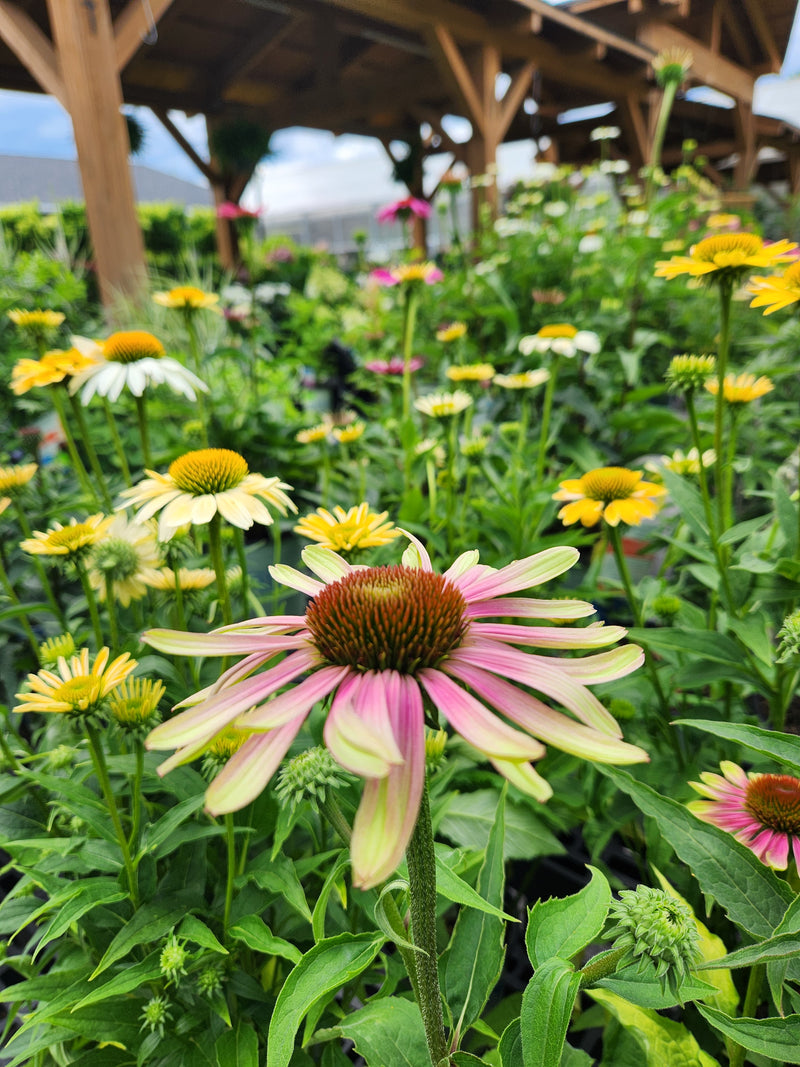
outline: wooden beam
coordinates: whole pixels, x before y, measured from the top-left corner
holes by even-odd
[[[500,115],[499,119],[500,131],[500,140],[502,141],[519,109],[531,88],[536,68],[534,62],[528,61],[522,67],[514,76],[505,95],[500,103]]]
[[[710,51],[717,56],[720,52],[721,42],[722,17],[724,4],[724,0],[714,0],[710,18],[708,46]]]
[[[654,54],[651,49],[587,21],[579,16],[559,7],[554,6],[546,0],[516,0],[514,1],[544,19],[556,22],[595,41],[646,62],[650,61]]]
[[[108,0],[95,0],[90,7],[81,0],[47,0],[50,23],[63,77],[74,133],[89,226],[101,295],[106,307],[111,307],[120,294],[141,296],[146,279],[143,237],[136,213],[128,155],[129,145],[125,122],[120,110],[123,101],[114,48],[114,40]]]
[[[450,83],[457,98],[461,101],[471,122],[483,133],[485,129],[485,120],[484,103],[479,94],[463,56],[449,30],[442,24],[436,23],[426,35],[440,71],[446,81]]]
[[[651,142],[648,132],[648,124],[643,114],[640,100],[632,93],[618,101],[620,110],[619,115],[629,143],[634,166],[641,167],[649,161],[651,154]]]
[[[121,73],[140,48],[149,34],[156,28],[159,21],[175,0],[147,0],[147,4],[139,0],[128,0],[127,5],[114,21],[114,46],[117,69]]]
[[[668,48],[682,48],[688,50],[693,56],[691,75],[697,81],[751,104],[755,79],[749,71],[718,55],[713,54],[710,49],[697,40],[668,23],[654,20],[643,23],[637,31],[637,37],[656,51]]]
[[[210,183],[221,180],[220,176],[208,161],[204,160],[175,124],[166,110],[154,109],[154,114],[187,156]]]
[[[0,36],[44,91],[55,97],[64,108],[68,110],[66,92],[57,55],[51,42],[29,15],[16,4],[6,0],[0,0]]]
[[[782,57],[779,52],[775,38],[762,6],[762,0],[743,0],[744,5],[756,36],[769,61],[771,72],[779,73],[782,65]]]
[[[741,101],[737,101],[735,112],[736,138],[739,157],[734,169],[734,187],[738,190],[744,190],[748,188],[753,179],[757,166],[757,158],[758,150],[756,140],[756,131],[752,109],[748,104]]]

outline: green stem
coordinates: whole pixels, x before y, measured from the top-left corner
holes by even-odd
[[[20,607],[21,603],[14,590],[1,559],[0,561],[0,581],[9,599],[14,607]],[[34,656],[34,661],[38,663],[39,659],[39,647],[27,617],[25,614],[18,616],[20,624],[27,637]]]
[[[185,320],[194,367],[195,374],[202,380],[202,355],[194,317],[195,309],[185,308]],[[198,389],[196,402],[198,411],[198,416],[201,423],[201,439],[203,447],[208,447],[207,420],[204,393]]]
[[[320,810],[345,844],[349,846],[352,838],[352,830],[337,801],[333,795],[326,795],[325,799],[321,800],[319,803]]]
[[[235,528],[235,543],[237,555],[241,571],[241,595],[243,610],[243,617],[247,617],[249,608],[249,578],[248,567],[245,548],[244,533],[241,529]]]
[[[96,482],[100,489],[105,507],[108,512],[113,511],[113,502],[107,486],[104,473],[91,437],[81,404],[77,397],[68,394],[71,407],[78,426],[84,447],[89,458],[90,463]]]
[[[102,507],[101,501],[84,465],[76,446],[75,440],[70,429],[63,398],[61,386],[59,385],[50,392],[57,415],[61,424],[71,461],[77,477],[85,494],[94,499],[98,507]]]
[[[226,576],[221,541],[221,522],[219,514],[215,514],[208,524],[209,536],[209,550],[213,567],[216,575],[217,587],[224,624],[229,626],[233,621],[233,616]]]
[[[386,893],[383,898],[384,912],[392,928],[397,935],[404,940],[408,940],[408,936],[404,921],[392,893]],[[419,991],[416,966],[416,953],[396,942],[397,949],[402,959],[411,984],[415,999],[419,1004]]]
[[[131,899],[135,908],[139,907],[139,893],[137,876],[126,837],[122,825],[114,794],[111,786],[104,754],[97,730],[90,719],[85,719],[85,727],[88,745],[95,771],[120,847],[128,881]]]
[[[76,555],[73,560],[74,564],[82,585],[87,602],[89,612],[96,643],[96,650],[99,651],[104,645],[104,641],[98,612],[96,599],[85,567]]]
[[[660,165],[664,140],[669,118],[678,88],[680,83],[671,79],[664,88],[656,126],[654,133],[645,190],[645,205],[648,209],[654,192],[655,173]]]
[[[58,602],[48,576],[42,563],[36,554],[30,553],[30,560],[40,580],[47,600],[54,615],[63,629],[68,629],[63,611]],[[28,539],[33,539],[33,534],[25,512],[16,497],[14,501],[17,515],[23,534]]]
[[[143,466],[148,469],[152,469],[152,462],[149,441],[149,432],[146,409],[145,399],[143,394],[134,398],[136,407],[137,417],[142,450]]]
[[[112,653],[119,651],[119,630],[117,613],[113,587],[113,580],[110,575],[106,575],[105,580],[106,604],[109,622],[109,632],[111,649]]]
[[[732,283],[722,281],[719,286],[720,302],[720,329],[717,362],[717,394],[715,400],[715,416],[714,445],[716,453],[716,480],[718,531],[721,536],[725,529],[725,460],[726,452],[723,446],[725,401],[724,394],[724,384],[727,367],[730,344],[730,316],[732,293]]]
[[[549,433],[549,426],[555,389],[560,357],[556,355],[553,360],[550,376],[547,382],[544,400],[536,469],[536,482],[537,488],[541,486],[543,479]]]
[[[581,989],[585,989],[599,981],[612,975],[616,972],[619,962],[624,956],[626,952],[625,947],[605,953],[601,953],[589,960],[580,970],[581,978]]]
[[[760,995],[766,970],[765,965],[759,964],[751,967],[741,1018],[746,1019],[753,1019],[760,1002]],[[746,1051],[744,1047],[731,1040],[729,1059],[729,1067],[743,1067],[745,1061]]]
[[[724,500],[723,504],[724,520],[724,529],[730,528],[733,522],[734,463],[736,454],[738,426],[739,405],[731,404],[729,408],[729,420],[730,428],[729,432],[728,451],[725,468]]]
[[[404,497],[411,490],[413,458],[414,436],[412,429],[411,402],[411,365],[418,301],[416,282],[405,286],[404,299],[402,339],[403,360],[401,433],[404,452]]]
[[[128,487],[132,486],[132,479],[125,449],[120,436],[112,410],[107,398],[103,397],[102,400],[107,422],[125,483]]]
[[[133,785],[131,818],[132,823],[129,841],[129,848],[135,853],[138,848],[138,842],[141,824],[142,800],[142,784],[144,765],[144,748],[141,738],[137,736],[134,741],[136,758]]]
[[[458,444],[458,416],[454,414],[451,418],[450,431],[448,437],[448,459],[447,482],[446,513],[446,542],[448,553],[453,549],[453,523],[456,493],[456,467]]]
[[[417,979],[417,1001],[421,1014],[432,1064],[436,1067],[447,1055],[447,1041],[444,1028],[438,970],[438,957],[436,937],[436,887],[434,841],[427,787],[427,782],[423,790],[417,821],[406,852],[409,876],[409,891],[413,942],[421,951],[415,954],[414,962]]]
[[[226,833],[226,842],[227,864],[225,897],[223,919],[223,941],[227,938],[230,915],[233,897],[234,883],[236,872],[236,854],[234,821],[232,813],[226,813],[224,818]]]

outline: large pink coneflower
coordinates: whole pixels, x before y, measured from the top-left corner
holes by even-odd
[[[231,201],[224,201],[216,206],[216,217],[227,220],[254,219],[260,217],[262,209],[250,210],[243,207],[239,204]]]
[[[213,815],[243,808],[265,788],[316,702],[332,696],[324,728],[325,744],[338,763],[367,782],[354,823],[351,851],[355,884],[365,888],[378,884],[396,870],[414,828],[425,781],[425,702],[515,786],[543,802],[553,791],[530,764],[545,754],[541,740],[586,759],[623,765],[648,760],[646,752],[623,741],[618,724],[586,686],[625,676],[642,663],[642,649],[630,644],[583,658],[559,658],[533,653],[530,649],[595,649],[617,643],[627,632],[619,626],[526,625],[530,619],[562,622],[588,616],[595,610],[588,602],[507,597],[559,576],[578,560],[578,550],[568,547],[551,548],[497,570],[479,563],[477,550],[463,553],[444,574],[435,573],[423,545],[411,535],[400,566],[357,568],[329,549],[306,547],[302,558],[316,578],[283,565],[270,568],[274,579],[312,598],[304,615],[267,617],[227,626],[206,635],[163,630],[149,630],[144,639],[161,651],[190,655],[246,656],[211,686],[182,703],[194,705],[152,731],[147,747],[178,750],[159,768],[162,773],[197,756],[229,726],[248,733],[247,739],[209,786],[205,804]],[[522,625],[481,621],[492,616],[520,618]],[[552,710],[534,693],[558,703],[570,714]]]
[[[720,765],[723,775],[707,772],[700,773],[701,782],[690,782],[691,787],[707,799],[691,801],[687,806],[698,818],[732,834],[752,851],[766,865],[777,870],[785,870],[788,864],[790,844],[796,866],[800,872],[800,779],[780,774],[748,773],[732,761],[723,761]]]
[[[404,373],[405,363],[402,356],[393,356],[388,360],[378,359],[370,360],[365,363],[365,369],[377,374],[388,376],[400,376]],[[408,370],[413,373],[419,369],[424,365],[424,361],[423,357],[416,355],[410,358],[408,362]]]
[[[425,219],[429,218],[431,214],[431,207],[429,203],[413,196],[409,196],[394,202],[384,207],[377,212],[376,217],[377,221],[383,223],[393,222],[399,218],[404,221],[412,217],[417,217]]]

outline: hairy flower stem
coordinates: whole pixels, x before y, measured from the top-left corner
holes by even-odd
[[[222,550],[220,516],[216,513],[208,523],[209,539],[209,550],[213,567],[216,575],[217,587],[224,625],[230,625],[233,621],[233,615],[227,583]]]
[[[92,440],[91,434],[84,415],[82,405],[76,397],[68,393],[70,403],[81,437],[84,447],[89,459],[96,483],[99,487],[102,495],[105,508],[109,512],[113,511],[113,502],[105,480],[105,475]]]
[[[633,587],[630,573],[624,553],[622,543],[622,539],[619,527],[608,526],[608,533],[619,573],[625,593],[636,627],[640,629],[644,629],[644,620],[640,604]],[[667,701],[650,650],[642,643],[645,655],[645,665],[660,705],[663,717],[662,724],[666,726],[671,716],[670,708]],[[668,735],[672,738],[677,751],[678,745],[678,731],[668,731]]]
[[[409,887],[412,935],[414,944],[422,950],[414,955],[417,981],[416,995],[424,1026],[431,1061],[434,1067],[447,1057],[447,1042],[444,1028],[438,970],[438,957],[436,937],[436,885],[434,844],[427,785],[423,789],[417,821],[406,852],[409,876]]]
[[[124,481],[128,487],[132,487],[132,479],[125,449],[120,436],[112,410],[107,398],[103,397],[102,402],[108,425],[120,465]]]
[[[61,387],[57,386],[50,392],[57,415],[63,431],[68,451],[73,468],[83,491],[88,497],[93,499],[98,507],[102,507],[97,491],[90,478],[79,453],[69,425]]]
[[[726,468],[726,451],[723,446],[725,401],[724,394],[724,384],[727,367],[730,344],[730,317],[732,294],[732,284],[728,281],[722,281],[719,286],[720,304],[720,325],[717,361],[717,394],[715,400],[715,416],[714,445],[716,453],[716,480],[718,532],[721,536],[725,531],[726,507],[725,502]]]
[[[413,425],[411,415],[411,363],[418,302],[417,286],[413,283],[405,287],[404,296],[402,342],[403,357],[401,434],[404,453],[404,494],[408,493],[411,487],[414,441]]]
[[[753,1019],[760,1002],[760,996],[766,969],[765,965],[757,964],[750,969],[745,999],[742,1010],[742,1019]],[[743,1067],[745,1061],[746,1051],[744,1047],[731,1040],[729,1060],[729,1067]]]
[[[77,557],[74,560],[74,565],[80,579],[86,599],[96,643],[96,650],[98,651],[103,647],[104,643],[103,635],[95,596],[84,565]]]
[[[113,588],[113,580],[111,576],[107,574],[105,578],[106,604],[108,614],[110,642],[112,654],[119,649],[120,642],[119,637],[119,627]]]
[[[543,480],[549,435],[549,426],[560,358],[557,354],[553,359],[549,378],[547,382],[543,404],[541,427],[537,458],[535,479],[537,488],[541,486]]]
[[[40,580],[45,596],[54,615],[63,629],[67,629],[66,619],[62,609],[57,600],[48,576],[40,559],[35,555],[31,555],[30,560]],[[24,510],[15,498],[15,508],[22,532],[27,539],[32,539],[33,535],[31,528]]]
[[[321,812],[346,845],[350,844],[352,837],[352,830],[337,801],[329,791],[324,800],[319,801],[319,807]]]
[[[661,157],[665,135],[670,115],[681,80],[671,79],[664,87],[651,150],[645,192],[645,207],[649,210],[655,187],[655,174],[661,163]]]
[[[85,722],[86,736],[93,765],[119,844],[127,877],[131,899],[135,909],[139,907],[139,894],[137,873],[133,863],[129,846],[122,825],[114,794],[111,786],[104,754],[98,732],[92,721],[88,718]]]
[[[624,947],[605,953],[601,953],[589,960],[580,970],[581,978],[580,988],[584,989],[607,977],[611,976],[616,972],[619,962],[627,951]]]
[[[149,440],[149,430],[147,418],[145,399],[143,394],[134,398],[136,407],[138,425],[142,450],[143,466],[146,468],[152,468],[152,461]]]

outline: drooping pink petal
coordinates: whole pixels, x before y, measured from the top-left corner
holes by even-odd
[[[644,653],[640,646],[627,644],[603,653],[570,659],[558,659],[531,654],[532,667],[544,666],[550,668],[556,666],[573,679],[585,685],[609,682],[625,676],[641,666],[644,661]]]
[[[777,870],[785,870],[787,866],[789,842],[787,834],[766,827],[748,845],[765,864]]]
[[[595,613],[597,609],[591,603],[574,600],[546,600],[530,598],[505,598],[482,600],[468,605],[464,614],[470,618],[479,618],[493,616],[517,617],[558,620],[582,618]]]
[[[239,810],[258,797],[274,774],[304,722],[306,715],[299,715],[294,719],[269,733],[248,738],[211,783],[206,793],[205,811],[214,816]]]
[[[425,753],[423,705],[418,685],[414,679],[394,672],[380,672],[386,687],[386,700],[392,728],[404,760],[402,764],[391,767],[386,778],[367,780],[354,822],[351,849],[354,884],[364,889],[377,885],[391,875],[401,860],[416,823],[425,777]]]
[[[538,774],[530,763],[517,761],[506,761],[493,758],[489,758],[495,769],[522,792],[541,802],[545,802],[553,796],[553,790],[549,783]]]
[[[597,731],[550,708],[541,701],[512,684],[476,667],[449,659],[441,667],[449,674],[466,684],[481,698],[515,723],[544,742],[571,754],[597,762],[616,764],[628,764],[648,761],[649,757],[645,751],[622,740]]]
[[[469,604],[478,600],[496,597],[534,587],[563,573],[575,564],[579,558],[579,552],[574,548],[563,546],[547,549],[521,560],[512,563],[488,575],[479,577],[477,581],[471,580],[473,572],[469,572],[455,582]]]
[[[302,635],[262,634],[258,635],[184,632],[184,631],[154,629],[145,632],[142,636],[143,641],[162,652],[181,655],[210,656],[224,656],[261,651],[270,651],[275,652],[298,649],[306,638]]]
[[[324,583],[320,582],[285,564],[270,565],[268,569],[273,581],[313,597],[317,596],[325,587]]]
[[[419,672],[419,678],[432,701],[457,732],[471,745],[489,757],[517,761],[541,758],[545,751],[541,744],[528,735],[511,728],[440,670],[426,668]]]
[[[353,673],[339,689],[334,700],[324,726],[324,737],[326,746],[337,761],[353,773],[366,778],[383,778],[388,774],[392,766],[402,764],[403,756],[393,732],[387,703],[386,684],[382,672],[373,671],[363,675]]]
[[[405,550],[402,557],[402,565],[411,568],[420,568],[426,571],[432,571],[433,567],[427,550],[420,540],[406,530],[401,530],[411,543]]]
[[[627,635],[627,630],[620,626],[595,626],[574,628],[553,626],[547,627],[520,626],[512,624],[490,623],[473,623],[470,628],[470,636],[495,639],[519,645],[558,649],[585,648],[594,648],[616,643]]]
[[[327,696],[347,677],[351,670],[349,667],[330,666],[319,668],[303,681],[275,697],[265,705],[242,715],[236,722],[237,727],[260,732],[264,730],[271,730],[281,725],[296,715],[309,711],[313,705]]]
[[[284,615],[282,616],[270,616],[254,618],[242,622],[226,625],[218,628],[211,633],[216,634],[223,634],[240,632],[255,633],[277,634],[285,632],[291,632],[305,627],[305,616],[299,615]]]
[[[212,736],[235,720],[239,715],[303,673],[316,662],[311,652],[296,652],[271,669],[228,688],[194,707],[155,727],[146,740],[146,748],[155,750],[191,745],[202,738]]]

